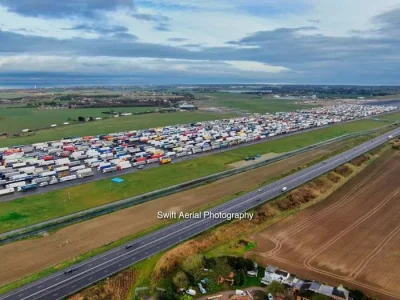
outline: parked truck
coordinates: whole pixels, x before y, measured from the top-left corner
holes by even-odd
[[[15,191],[13,187],[8,188],[2,189],[0,191],[0,196],[14,193],[14,191]]]
[[[56,171],[49,171],[41,173],[40,172],[39,177],[41,177],[53,176],[57,175],[57,172]]]
[[[91,176],[95,175],[94,174],[91,168],[85,168],[87,169],[78,170],[77,173],[77,177],[79,178],[83,178]]]
[[[161,159],[160,160],[160,164],[167,164],[172,162],[172,159],[170,158],[163,158]]]
[[[33,180],[32,179],[32,183],[40,184],[40,183],[44,182],[48,182],[52,179],[48,176],[44,176],[46,177],[38,177]]]
[[[68,175],[70,176],[66,176],[59,179],[59,182],[64,182],[72,180],[77,179],[77,175]]]
[[[5,187],[6,189],[11,188],[15,188],[26,185],[26,182],[24,181],[20,181],[18,182],[10,183],[5,185]]]
[[[35,183],[31,184],[30,184],[22,186],[17,187],[17,191],[24,192],[35,189],[39,186]]]
[[[106,168],[102,169],[102,173],[105,174],[105,173],[114,172],[118,170],[117,166],[113,166]]]
[[[59,172],[67,171],[69,170],[69,166],[59,166],[61,167],[54,168],[54,171]]]

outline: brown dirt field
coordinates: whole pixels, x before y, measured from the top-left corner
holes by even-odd
[[[20,241],[0,247],[0,256],[2,260],[0,271],[0,285],[14,281],[20,278],[74,258],[87,252],[125,237],[136,234],[162,222],[157,217],[157,211],[179,210],[188,211],[199,209],[217,202],[224,198],[246,190],[254,188],[258,185],[272,178],[308,163],[343,147],[344,143],[337,143],[310,152],[301,154],[286,160],[217,181],[212,183],[159,199],[87,221],[69,226],[45,237]]]
[[[264,264],[272,264],[309,279],[315,279],[334,284],[344,284],[361,290],[368,294],[383,299],[400,299],[400,257],[399,253],[400,245],[400,177],[397,172],[400,165],[400,152],[388,151],[380,158],[369,166],[326,199],[313,206],[279,222],[253,237],[259,244],[249,255],[254,255]]]

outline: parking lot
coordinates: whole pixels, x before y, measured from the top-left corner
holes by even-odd
[[[128,173],[188,159],[192,157],[205,155],[211,152],[225,151],[226,149],[259,142],[286,134],[292,134],[300,131],[389,112],[397,108],[389,106],[357,105],[339,105],[327,107],[307,109],[291,112],[268,114],[255,114],[244,117],[171,126],[93,136],[79,137],[67,137],[61,140],[38,143],[30,145],[22,145],[0,149],[0,200],[7,200],[18,197],[19,193],[28,193],[51,190],[75,184]]]

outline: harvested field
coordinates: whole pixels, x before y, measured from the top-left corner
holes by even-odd
[[[258,246],[249,254],[256,256],[262,263],[275,265],[305,278],[318,280],[334,284],[343,284],[361,290],[370,295],[383,299],[400,299],[400,258],[398,250],[400,246],[400,177],[397,172],[400,165],[400,153],[396,151],[387,151],[383,156],[369,166],[326,199],[313,206],[279,222],[253,237],[258,242]],[[349,172],[341,168],[344,174]]]
[[[127,236],[136,234],[162,222],[156,218],[157,211],[178,210],[189,211],[201,208],[214,204],[222,199],[250,189],[254,189],[258,185],[291,170],[311,162],[343,147],[345,143],[341,142],[310,152],[306,153],[260,168],[217,181],[213,183],[126,209],[101,217],[67,227],[48,236],[40,238],[21,241],[6,245],[0,247],[0,257],[2,257],[2,267],[0,271],[0,285],[13,281],[25,276],[74,258],[89,251],[118,240]]]

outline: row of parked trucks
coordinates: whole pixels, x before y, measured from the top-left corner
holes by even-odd
[[[8,147],[0,149],[0,195],[10,193],[14,189],[22,192],[52,184],[92,176],[99,172],[104,174],[132,168],[143,168],[146,164],[158,163],[162,165],[171,163],[173,159],[258,140],[299,130],[352,119],[356,116],[361,117],[389,111],[397,108],[382,106],[339,105],[330,108],[326,107],[290,112],[260,115],[256,114],[238,118],[171,126],[103,135],[79,137],[69,137],[58,141],[44,142],[31,145]]]

